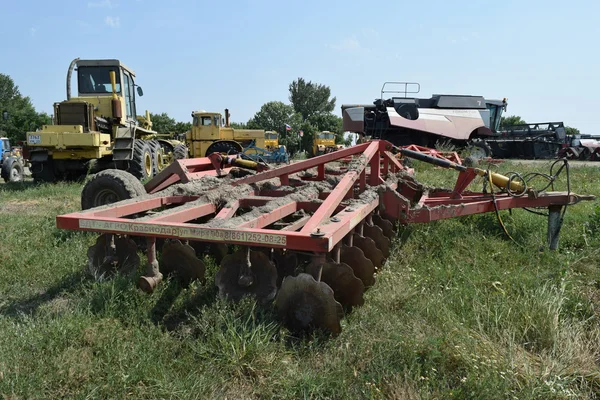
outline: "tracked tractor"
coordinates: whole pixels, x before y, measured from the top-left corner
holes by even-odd
[[[177,156],[178,151],[187,155],[187,150],[182,151],[183,143],[165,138],[159,138],[152,128],[148,110],[144,118],[136,115],[136,96],[143,96],[143,91],[135,82],[135,73],[118,60],[87,60],[75,59],[70,65],[67,73],[66,92],[66,100],[54,104],[54,125],[44,125],[40,131],[27,133],[27,144],[30,155],[32,177],[37,181],[54,181],[62,179],[79,179],[89,171],[98,171],[110,168],[129,171],[139,179],[151,177]],[[73,71],[76,71],[77,89],[77,97],[71,97],[71,79]]]

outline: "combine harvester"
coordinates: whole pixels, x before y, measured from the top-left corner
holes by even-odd
[[[205,281],[205,267],[202,256],[208,250],[221,265],[214,279],[220,296],[236,301],[247,295],[254,296],[262,304],[274,301],[280,320],[293,332],[327,331],[335,335],[341,332],[340,318],[354,307],[362,305],[364,291],[375,283],[375,276],[390,256],[396,224],[427,223],[431,221],[515,208],[548,208],[548,241],[551,249],[557,249],[560,229],[566,207],[595,197],[566,192],[548,192],[530,187],[528,175],[504,176],[479,169],[467,167],[417,151],[399,148],[386,141],[376,140],[274,169],[241,158],[216,153],[204,158],[177,160],[144,186],[132,177],[112,184],[141,185],[130,192],[132,198],[88,210],[57,216],[57,226],[62,229],[97,232],[101,234],[88,252],[89,267],[96,275],[135,271],[140,261],[136,242],[145,239],[148,264],[145,274],[139,278],[139,288],[151,293],[163,278],[163,273],[173,273],[185,286],[194,280]],[[459,171],[454,189],[429,188],[417,182],[399,157],[409,157]],[[484,176],[486,181],[500,189],[486,193],[465,191],[476,176]],[[349,157],[353,160],[342,168],[339,161]],[[255,170],[240,176],[238,167]],[[237,251],[227,255],[230,245],[236,245]],[[565,160],[563,165],[555,175],[569,166]]]

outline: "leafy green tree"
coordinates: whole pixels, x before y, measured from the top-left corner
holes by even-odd
[[[512,115],[514,116],[501,117],[500,128],[509,127],[507,126],[526,124],[525,120],[523,120],[520,116],[516,116]]]
[[[578,135],[580,134],[580,130],[579,129],[567,126],[565,126],[565,130],[567,135]]]
[[[177,134],[185,133],[191,130],[192,128],[192,123],[190,122],[177,122],[174,127],[173,132]]]
[[[331,91],[328,86],[307,81],[302,78],[298,78],[289,85],[289,100],[294,110],[302,116],[302,120],[305,121],[316,114],[323,114],[330,113],[335,109],[336,97],[330,99]]]
[[[278,101],[272,101],[264,104],[258,112],[249,120],[247,125],[248,129],[257,129],[277,131],[280,135],[280,144],[285,145],[290,153],[295,153],[298,149],[300,141],[298,137],[299,130],[302,129],[302,120],[300,115],[294,112],[293,107]],[[291,130],[286,130],[286,124],[290,126]]]
[[[163,112],[159,114],[150,114],[150,118],[152,122],[152,129],[157,132],[161,134],[167,134],[171,132],[174,132],[176,123],[175,119],[168,116],[168,114]]]
[[[18,87],[10,76],[0,73],[0,136],[6,135],[11,141],[16,142],[25,139],[25,133],[29,131],[35,131],[43,125],[51,124],[51,117],[45,113],[38,113],[35,109],[30,98],[21,94]],[[8,118],[6,121],[1,117],[4,111],[8,111]]]
[[[234,129],[249,129],[248,127],[248,123],[232,122],[230,122],[230,126]]]

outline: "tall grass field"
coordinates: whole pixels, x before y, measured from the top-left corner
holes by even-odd
[[[27,181],[20,184],[0,184],[0,392],[4,399],[96,398],[101,399],[462,399],[584,399],[600,397],[600,207],[598,201],[583,202],[567,208],[558,252],[546,249],[547,218],[518,209],[500,214],[513,241],[506,236],[493,213],[401,227],[394,242],[392,255],[377,278],[376,284],[365,293],[365,306],[356,308],[342,320],[343,332],[336,339],[319,336],[297,338],[280,325],[272,306],[258,306],[250,299],[234,304],[218,299],[214,281],[217,265],[207,260],[207,284],[182,289],[175,281],[166,280],[151,296],[138,290],[135,279],[124,277],[98,282],[86,274],[87,250],[98,235],[56,229],[55,216],[79,210],[81,183],[37,185]],[[571,188],[575,193],[600,195],[599,167],[573,167],[571,171]],[[429,185],[452,187],[457,173],[416,163],[417,179]],[[506,162],[494,168],[501,172],[514,170],[548,172],[548,165],[517,165]],[[556,190],[566,190],[564,172],[556,184]],[[482,182],[476,180],[470,188],[480,190]]]

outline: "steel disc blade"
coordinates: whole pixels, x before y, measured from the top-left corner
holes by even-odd
[[[306,333],[316,330],[323,330],[338,335],[341,331],[340,321],[343,315],[342,305],[335,300],[333,289],[323,282],[317,282],[310,274],[302,273],[295,277],[291,276],[285,277],[275,300],[278,313],[284,324],[293,332]]]
[[[89,247],[87,252],[88,262],[88,270],[93,277],[99,278],[109,273],[114,269],[114,265],[108,260],[106,258],[108,254],[106,250],[107,239],[107,235],[103,234],[98,237],[95,244]]]
[[[97,279],[101,279],[112,275],[117,272],[124,273],[128,273],[134,271],[139,267],[140,261],[137,251],[137,246],[135,242],[126,236],[114,236],[114,242],[115,248],[113,258],[108,257],[107,245],[110,235],[104,234],[98,237],[95,244],[89,248],[87,252],[88,260],[88,271]]]
[[[179,240],[175,239],[164,242],[166,243],[162,246],[161,268],[164,273],[176,275],[184,287],[189,285],[192,281],[197,280],[204,282],[205,266],[203,262],[197,258],[195,250],[189,245],[182,244]]]
[[[225,257],[221,263],[221,267],[217,273],[215,279],[216,286],[218,287],[220,296],[228,298],[234,301],[238,301],[246,295],[251,295],[256,297],[260,302],[265,303],[273,299],[277,292],[277,271],[274,265],[264,253],[258,252],[250,251],[250,259],[252,278],[252,283],[247,286],[241,286],[239,282],[240,277],[240,273],[246,264],[246,249],[241,249],[234,253]]]
[[[351,308],[354,306],[359,306],[364,304],[364,300],[363,296],[364,290],[364,285],[362,281],[354,275],[352,268],[346,264],[342,263],[324,263],[320,280],[333,288],[335,300],[345,307]]]
[[[371,260],[366,257],[361,249],[353,246],[351,247],[343,245],[340,250],[340,262],[347,264],[352,268],[354,275],[362,281],[365,287],[371,287],[375,282],[374,272],[375,274],[375,268]]]
[[[379,215],[377,214],[373,214],[372,219],[373,219],[373,223],[381,228],[383,232],[386,237],[391,240],[396,236],[395,233],[393,223],[388,220],[383,218]]]
[[[277,271],[278,276],[277,279],[277,287],[280,287],[285,276],[295,275],[296,269],[299,264],[297,254],[292,252],[284,251],[280,249],[276,249],[273,253],[273,257]]]
[[[116,254],[118,261],[117,268],[120,273],[129,273],[137,270],[140,264],[140,259],[137,251],[138,247],[134,240],[126,236],[116,236],[115,239]]]
[[[386,259],[390,257],[390,249],[391,243],[389,239],[385,236],[381,228],[375,225],[364,224],[363,231],[363,235],[369,237],[374,240],[374,241],[377,246],[381,251],[383,255]]]
[[[370,259],[376,269],[380,269],[382,266],[385,258],[372,239],[368,237],[361,236],[355,233],[353,236],[353,245],[361,249],[366,257]]]

